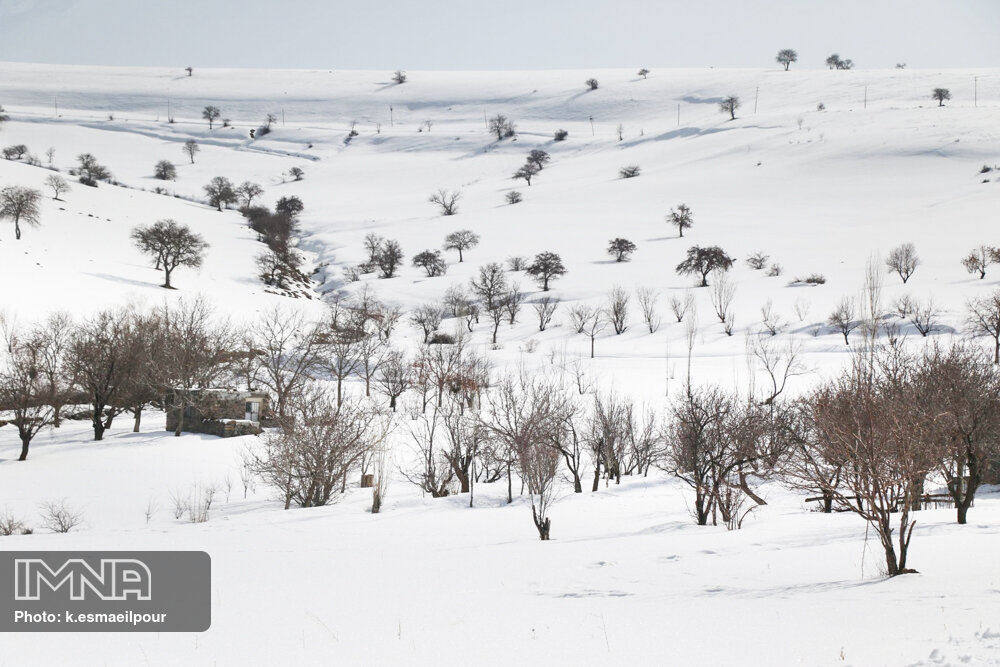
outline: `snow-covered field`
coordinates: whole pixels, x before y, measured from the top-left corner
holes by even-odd
[[[548,250],[560,253],[569,271],[550,292],[564,301],[554,327],[539,333],[530,310],[491,347],[484,322],[470,340],[498,368],[519,363],[533,368],[576,357],[602,383],[660,409],[687,367],[686,326],[674,323],[666,301],[690,290],[696,300],[698,329],[692,353],[693,379],[743,385],[759,374],[747,359],[746,340],[761,330],[761,309],[770,299],[811,370],[788,388],[799,392],[846,362],[849,349],[830,327],[813,333],[842,297],[858,295],[866,262],[903,242],[914,243],[922,262],[906,286],[893,273],[885,276],[885,303],[907,293],[941,310],[937,338],[964,332],[965,302],[997,288],[998,271],[979,281],[958,263],[975,245],[995,244],[1000,178],[979,169],[1000,164],[1000,70],[874,71],[654,70],[647,80],[623,70],[540,72],[411,72],[405,85],[391,84],[388,72],[210,70],[121,69],[0,64],[0,100],[11,119],[0,127],[0,147],[20,143],[66,173],[79,153],[92,152],[122,186],[81,187],[42,203],[42,224],[15,242],[12,226],[0,223],[0,309],[24,322],[64,309],[80,319],[105,306],[204,295],[221,313],[243,321],[279,302],[317,314],[321,303],[269,295],[254,274],[253,256],[261,248],[237,211],[218,212],[200,203],[202,188],[215,175],[261,183],[266,205],[293,194],[304,201],[302,248],[314,263],[319,293],[373,287],[382,299],[406,307],[440,299],[448,285],[467,282],[481,264]],[[0,643],[0,664],[425,664],[466,661],[476,664],[995,664],[1000,662],[1000,572],[996,558],[1000,497],[984,492],[965,527],[954,525],[952,509],[920,512],[910,561],[922,574],[883,580],[877,544],[856,516],[811,513],[800,495],[768,486],[768,501],[739,531],[693,526],[681,485],[659,473],[579,496],[565,486],[553,511],[553,541],[538,542],[524,499],[505,505],[503,488],[478,487],[475,509],[463,495],[433,501],[398,477],[381,515],[367,513],[371,495],[355,487],[333,507],[284,512],[265,487],[244,494],[239,460],[247,441],[164,434],[154,413],[138,436],[118,422],[102,443],[91,443],[82,422],[41,433],[24,464],[13,428],[0,428],[0,507],[37,525],[39,503],[61,499],[84,512],[85,526],[71,533],[2,538],[2,549],[200,549],[213,556],[213,628],[201,635],[8,635]],[[663,326],[650,335],[634,306],[629,331],[600,336],[591,362],[587,337],[574,334],[565,312],[574,301],[600,303],[613,285],[659,289]],[[189,224],[212,245],[201,270],[177,269],[174,293],[128,240],[129,229],[164,217]],[[739,260],[730,274],[736,284],[734,336],[727,336],[704,290],[672,270],[692,244],[721,246]],[[344,284],[342,269],[365,259],[362,238],[371,231],[400,242],[408,261],[397,278]],[[440,248],[446,234],[465,227],[482,236],[460,265],[450,252],[447,276],[430,278],[407,263],[419,250]],[[207,484],[221,489],[209,522],[195,525],[174,519],[171,498]],[[42,187],[49,170],[0,159],[0,184]],[[548,151],[551,161],[529,187],[510,178],[532,148]],[[442,217],[426,198],[438,188],[462,190],[458,215]],[[692,207],[695,224],[681,239],[664,218],[680,202]],[[500,112],[517,123],[518,138],[498,142],[483,121]],[[604,252],[610,238],[622,236],[639,246],[631,262],[617,263]],[[784,267],[777,278],[749,268],[743,258],[759,250]],[[199,116],[207,104],[218,105],[233,127],[209,127]],[[164,158],[178,165],[176,182],[154,180],[153,165]],[[717,110],[727,94],[743,100],[735,121]],[[827,277],[823,286],[790,286],[790,280],[815,272]],[[269,112],[278,118],[271,135],[249,140]],[[953,99],[940,109],[929,96],[934,87],[949,87]],[[402,324],[398,340],[413,348],[422,336]],[[193,165],[180,150],[188,138],[202,145]],[[541,294],[525,275],[518,278],[530,301]],[[642,167],[638,179],[617,177],[626,164]],[[923,342],[910,323],[899,321],[914,347]],[[516,188],[525,201],[509,206],[503,196]],[[287,178],[292,166],[305,170],[301,182]],[[592,92],[582,82],[592,75],[601,82]],[[402,428],[396,458],[405,465]],[[161,185],[177,198],[150,192]]]

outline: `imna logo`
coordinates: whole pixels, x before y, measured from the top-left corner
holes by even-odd
[[[142,561],[135,559],[100,559],[97,570],[82,558],[68,558],[54,570],[43,558],[16,558],[15,563],[15,600],[39,600],[44,592],[68,592],[70,600],[83,600],[92,599],[108,601],[141,600],[151,600],[151,575],[149,567]]]

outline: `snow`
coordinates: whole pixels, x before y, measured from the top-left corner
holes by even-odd
[[[982,281],[964,272],[958,260],[990,236],[1000,205],[998,172],[979,174],[980,166],[1000,164],[1000,70],[884,71],[654,70],[647,80],[623,70],[528,72],[410,72],[407,84],[391,84],[388,71],[167,70],[0,64],[0,101],[12,119],[0,128],[0,145],[23,143],[42,159],[51,145],[64,176],[79,152],[93,152],[122,186],[74,187],[55,202],[42,184],[49,170],[0,159],[0,182],[43,189],[42,224],[15,242],[10,224],[0,223],[0,309],[26,323],[60,309],[82,319],[100,307],[205,296],[221,314],[244,322],[277,303],[318,314],[320,303],[270,295],[254,276],[253,257],[262,248],[237,212],[204,207],[201,187],[216,175],[261,183],[267,205],[292,194],[304,200],[302,248],[317,268],[318,292],[373,287],[381,298],[407,307],[439,299],[449,285],[467,282],[482,263],[549,250],[560,253],[569,271],[550,292],[563,301],[557,322],[575,300],[598,304],[612,286],[658,288],[663,327],[649,335],[633,304],[632,327],[622,336],[601,335],[591,362],[588,341],[564,323],[539,333],[529,307],[518,325],[501,327],[497,351],[481,325],[470,342],[499,368],[519,363],[533,368],[577,357],[601,382],[660,409],[682,380],[687,364],[686,326],[673,322],[666,301],[691,290],[699,308],[691,368],[696,381],[743,385],[757,373],[746,358],[746,339],[760,330],[760,309],[769,299],[788,325],[778,339],[797,341],[812,372],[789,383],[793,394],[843,365],[850,349],[836,331],[809,332],[844,297],[858,294],[866,261],[904,242],[914,242],[922,262],[906,286],[894,274],[885,276],[885,303],[903,294],[934,301],[942,311],[937,339],[963,332],[965,302],[1000,285],[994,270]],[[1000,664],[1000,579],[994,556],[1000,507],[996,491],[981,494],[966,526],[955,526],[952,510],[920,512],[910,561],[922,574],[886,580],[879,576],[880,549],[857,516],[812,513],[798,494],[767,486],[768,501],[738,532],[692,525],[684,487],[658,473],[578,496],[565,486],[553,511],[553,541],[538,542],[523,498],[507,507],[503,489],[479,486],[472,510],[465,495],[431,501],[398,477],[380,515],[370,515],[368,492],[355,487],[331,507],[285,512],[264,487],[243,494],[239,456],[254,438],[173,437],[162,430],[162,415],[150,414],[139,435],[122,419],[100,443],[88,442],[86,424],[71,422],[37,437],[27,463],[15,462],[19,444],[11,427],[0,428],[0,507],[38,526],[40,503],[63,500],[84,513],[86,525],[71,533],[2,538],[1,549],[199,549],[213,557],[213,628],[201,635],[4,636],[0,663],[290,664],[295,663],[426,664],[466,660],[479,664],[928,664]],[[451,251],[447,276],[429,279],[407,263],[396,279],[343,284],[342,268],[363,260],[362,238],[371,231],[399,241],[408,259],[466,227],[483,237],[460,265]],[[173,292],[128,239],[130,228],[165,218],[188,224],[212,245],[203,267],[175,271]],[[735,336],[725,336],[704,290],[672,270],[691,245],[720,245],[736,258]],[[213,484],[219,491],[207,524],[174,519],[172,499]],[[530,187],[509,178],[534,147],[553,158]],[[443,218],[426,199],[437,188],[462,189],[458,215]],[[484,118],[499,112],[515,120],[519,137],[499,143],[485,131]],[[693,209],[695,224],[681,240],[663,217],[682,201]],[[749,269],[743,258],[762,250],[785,268],[780,278]],[[632,262],[616,264],[603,250],[618,235],[638,244]],[[234,127],[209,129],[199,110],[216,104]],[[156,181],[151,167],[163,158],[178,165],[176,182]],[[716,100],[732,93],[743,99],[735,121],[718,112]],[[248,135],[270,112],[279,115],[273,133],[252,142]],[[793,277],[824,273],[824,286],[788,286]],[[933,87],[950,87],[953,99],[942,109],[929,97]],[[193,137],[203,148],[191,165],[180,146]],[[401,324],[398,341],[413,348],[422,336]],[[618,179],[620,166],[641,165],[639,178]],[[531,301],[541,295],[527,275],[519,278]],[[914,347],[924,342],[908,322],[899,321]],[[525,193],[521,204],[503,203],[511,188]],[[402,428],[397,430],[399,463],[407,458]],[[792,309],[797,300],[810,303],[801,322]],[[295,165],[306,171],[302,182],[284,176]],[[570,131],[564,143],[551,140],[559,128]],[[353,120],[360,135],[345,142]],[[153,194],[158,185],[179,197]]]

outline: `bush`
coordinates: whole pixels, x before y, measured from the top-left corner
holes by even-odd
[[[442,332],[436,332],[427,339],[427,344],[431,345],[438,344],[454,344],[456,339],[454,335]]]
[[[404,84],[407,80],[407,76],[405,70],[396,70],[391,77],[392,81],[398,84]]]
[[[792,282],[792,284],[805,284],[818,285],[825,284],[826,278],[822,274],[814,273],[802,278],[797,276]]]
[[[783,271],[783,269],[779,263],[773,263],[769,268],[765,274],[769,277],[777,277],[781,275]]]
[[[637,177],[640,173],[641,169],[638,165],[631,165],[620,168],[619,173],[620,178],[626,179],[631,178]]]
[[[527,269],[529,262],[529,258],[522,256],[512,256],[507,259],[508,270],[513,271],[523,271]]]
[[[523,200],[522,193],[518,191],[512,191],[506,194],[505,198],[508,204],[514,204],[519,203]]]
[[[755,252],[746,258],[747,263],[752,269],[757,270],[763,269],[767,264],[769,256],[761,252]]]
[[[68,533],[74,528],[82,524],[83,520],[82,513],[76,512],[66,505],[65,501],[57,503],[52,502],[43,504],[41,509],[43,525],[52,532],[57,533]]]
[[[819,102],[816,107],[817,111],[825,111],[826,108],[824,102]]]
[[[558,129],[554,134],[554,141],[564,141],[568,136],[568,132],[562,129]]]
[[[596,90],[599,86],[599,81],[595,78],[590,78],[585,81],[585,85],[591,90]]]
[[[2,153],[4,158],[10,160],[20,160],[29,149],[23,144],[18,144],[9,146],[3,149]]]

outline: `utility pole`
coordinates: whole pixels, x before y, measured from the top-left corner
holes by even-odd
[[[680,116],[680,105],[678,102],[677,107],[677,126],[679,127],[681,123]]]
[[[393,116],[393,108],[390,104],[389,110],[390,108],[390,127],[394,127]]]
[[[58,117],[58,106],[57,97],[54,97],[54,104],[55,112],[55,116]]]
[[[974,76],[974,107],[978,107],[978,76]]]
[[[757,111],[759,92],[759,86],[757,86],[755,92],[754,113],[755,116],[757,112]]]
[[[282,125],[284,128],[285,124],[285,115],[283,107],[281,109]]]
[[[867,106],[867,96],[868,86],[866,85],[864,89],[864,107],[866,110]]]
[[[589,118],[592,130],[592,136],[595,136],[594,125],[594,121],[593,116],[590,116]]]
[[[485,109],[484,110],[484,127],[488,130],[489,130],[489,126],[487,118],[487,113]]]
[[[170,107],[170,101],[168,98],[167,103],[167,117],[169,123],[172,119]]]

